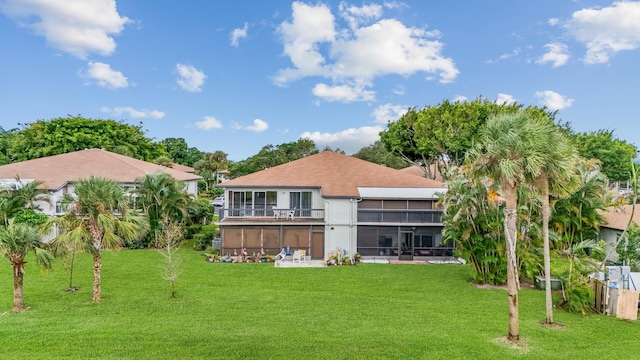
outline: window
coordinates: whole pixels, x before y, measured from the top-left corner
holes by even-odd
[[[289,209],[296,209],[295,216],[310,216],[311,214],[312,205],[311,201],[312,197],[312,192],[290,192],[290,200]]]
[[[268,216],[266,209],[270,209],[277,205],[277,192],[273,191],[229,191],[229,206],[231,209],[231,216]]]

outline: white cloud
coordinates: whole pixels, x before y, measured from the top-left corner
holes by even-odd
[[[405,93],[405,86],[401,85],[397,85],[392,91],[394,94],[399,95],[404,95]]]
[[[553,68],[565,65],[569,58],[567,46],[561,43],[549,43],[544,46],[548,51],[543,56],[536,60],[536,63],[543,64],[547,63],[551,63]]]
[[[100,109],[104,112],[113,114],[115,116],[120,116],[124,114],[128,114],[132,118],[147,118],[160,119],[164,117],[165,113],[161,111],[155,110],[149,110],[145,109],[139,110],[126,106],[128,107],[117,107],[111,108],[107,107],[103,107]]]
[[[359,25],[363,23],[367,23],[373,20],[379,19],[382,15],[383,10],[381,5],[376,4],[366,5],[359,7],[353,5],[349,5],[345,2],[341,2],[339,5],[339,11],[341,16],[348,22],[351,29],[357,29]]]
[[[128,80],[121,72],[111,69],[109,64],[98,62],[89,62],[86,69],[80,70],[80,76],[86,79],[93,80],[100,86],[111,89],[125,88],[129,86]]]
[[[407,112],[409,105],[394,105],[390,103],[386,103],[388,104],[381,105],[374,109],[372,114],[375,119],[375,123],[386,124],[390,121],[394,121],[398,119]]]
[[[457,95],[453,98],[453,102],[464,102],[468,101],[468,98],[465,96],[461,95]]]
[[[63,1],[49,0],[30,1],[14,0],[6,0],[0,6],[0,11],[12,18],[21,26],[32,29],[36,34],[44,37],[49,45],[79,58],[85,59],[91,52],[106,56],[110,55],[115,51],[116,45],[113,36],[121,33],[125,25],[133,21],[117,13],[115,0],[67,0]]]
[[[587,47],[587,51],[583,60],[588,64],[607,63],[617,52],[625,50],[634,50],[640,47],[640,1],[624,1],[622,2],[614,2],[610,7],[584,9],[574,12],[565,26],[570,36]]]
[[[547,22],[550,26],[554,26],[560,23],[560,20],[557,18],[550,18]]]
[[[237,47],[239,46],[239,40],[243,39],[247,37],[248,27],[248,23],[245,22],[243,28],[237,28],[232,31],[230,36],[231,44],[232,46]]]
[[[253,121],[253,125],[247,126],[244,127],[244,129],[258,133],[262,132],[268,129],[269,125],[268,127],[268,123],[260,119],[256,119]]]
[[[177,83],[183,90],[191,92],[198,92],[202,91],[202,87],[207,76],[201,71],[190,65],[178,64],[177,63],[176,67],[178,74]]]
[[[517,101],[512,95],[501,93],[499,93],[495,101],[496,104],[503,105],[507,105],[515,103]]]
[[[356,86],[342,85],[332,86],[321,83],[319,83],[312,89],[312,93],[316,96],[330,102],[337,101],[341,101],[347,103],[355,101],[371,101],[375,100],[375,92],[373,91],[364,90],[364,86]]]
[[[544,91],[538,91],[534,94],[539,100],[541,104],[545,106],[552,111],[559,110],[569,107],[574,103],[574,99],[569,99],[553,91],[546,90]]]
[[[358,151],[362,148],[370,145],[379,139],[379,133],[385,129],[381,126],[366,126],[359,128],[351,128],[340,132],[334,133],[306,132],[299,136],[302,138],[309,138],[321,149],[328,146],[334,149],[340,148],[348,154],[352,154]]]
[[[381,19],[383,7],[376,5],[350,6],[343,3],[339,5],[339,14],[347,20],[349,27],[341,28],[337,25],[336,20],[329,7],[325,4],[311,5],[296,1],[292,5],[292,19],[281,23],[278,28],[284,48],[284,55],[288,56],[293,66],[279,71],[272,80],[278,85],[285,85],[290,82],[306,77],[323,77],[331,79],[332,84],[314,88],[314,93],[325,94],[325,90],[346,90],[343,86],[354,88],[353,84],[359,84],[371,88],[376,77],[392,74],[407,76],[420,72],[427,73],[426,79],[436,77],[442,84],[454,81],[459,72],[452,59],[442,56],[444,44],[436,39],[441,35],[438,31],[428,31],[424,28],[408,27],[396,19]],[[398,6],[398,2],[386,6]],[[364,94],[366,90],[361,89],[360,93]],[[369,92],[367,96],[372,96],[373,92]],[[331,95],[327,99],[335,99]]]
[[[218,129],[223,127],[220,121],[215,118],[216,117],[210,116],[205,116],[203,121],[197,122],[195,124],[196,127],[200,129],[205,130]]]

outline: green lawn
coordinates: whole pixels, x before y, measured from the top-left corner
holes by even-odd
[[[41,274],[30,262],[25,277],[25,302],[32,308],[24,313],[12,314],[12,285],[10,264],[5,260],[0,264],[0,359],[195,359],[228,358],[356,359],[360,358],[435,359],[625,359],[640,357],[640,324],[598,315],[584,316],[555,311],[556,320],[567,325],[565,330],[547,330],[538,324],[544,317],[544,292],[525,289],[520,294],[520,329],[526,344],[525,349],[513,349],[500,342],[507,330],[507,299],[505,291],[480,289],[469,284],[470,267],[457,265],[393,265],[365,264],[355,267],[309,268],[275,268],[269,264],[208,264],[199,253],[185,249],[177,299],[169,298],[168,284],[159,276],[161,257],[156,251],[130,250],[105,254],[103,258],[103,303],[90,303],[92,278],[90,258],[82,255],[77,263],[74,285],[82,287],[78,292],[67,293],[68,273],[61,265],[47,274]]]

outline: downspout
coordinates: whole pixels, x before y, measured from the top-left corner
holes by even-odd
[[[350,199],[351,205],[352,203],[352,208],[350,216],[350,225],[349,223],[351,235],[355,235],[356,249],[357,251],[357,216],[358,206],[357,204],[362,201],[362,197],[358,199]],[[352,242],[350,238],[349,247],[349,256],[353,257],[354,255],[355,257],[355,252],[353,251],[352,246],[353,240]],[[356,226],[355,231],[354,230],[354,226]]]

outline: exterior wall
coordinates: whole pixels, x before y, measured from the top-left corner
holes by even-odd
[[[604,260],[615,262],[618,260],[618,255],[613,247],[615,246],[615,244],[622,232],[621,230],[608,228],[604,227],[600,227],[600,238],[606,242],[604,250],[606,254],[612,253]]]
[[[325,199],[325,257],[330,251],[334,251],[338,248],[346,250],[350,254],[355,254],[357,246],[357,229],[356,225],[357,203],[357,199]]]

